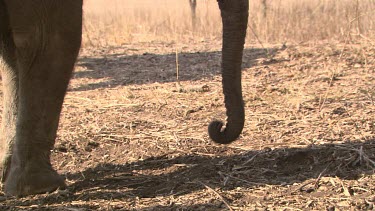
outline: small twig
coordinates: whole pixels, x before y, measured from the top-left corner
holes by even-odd
[[[348,197],[351,197],[353,194],[348,187],[345,186],[343,182],[340,178],[336,177],[336,180],[337,178],[339,182],[340,182],[342,190],[343,190],[343,194]]]
[[[360,147],[359,151],[358,149],[359,156],[358,160],[359,158],[359,162],[361,165],[363,161],[362,158],[364,158],[365,155],[363,151],[363,146],[360,146]]]
[[[230,211],[234,211],[233,210],[227,201],[216,191],[207,185],[200,181],[198,181],[199,183],[209,190],[217,195],[228,208]]]
[[[180,91],[181,87],[179,79],[179,59],[177,46],[175,50],[176,62],[176,75],[177,87]]]
[[[248,160],[244,163],[242,164],[245,165],[246,165],[253,161],[258,155],[262,153],[263,152],[260,152],[258,153],[253,156]]]
[[[369,158],[366,154],[362,153],[364,154],[362,155],[364,160],[370,163],[375,167],[375,162]]]
[[[258,36],[253,28],[254,27],[251,27],[248,23],[248,28],[250,28],[253,34],[259,43],[262,47],[266,51],[268,59],[271,55],[271,54],[268,49],[269,48],[265,48],[264,44],[263,46],[263,43]]]
[[[337,146],[337,148],[339,148],[343,149],[357,152],[359,155],[359,162],[361,163],[362,160],[366,161],[371,164],[372,164],[373,167],[375,167],[375,161],[374,161],[371,159],[365,154],[363,150],[363,146],[360,146],[360,149],[352,148],[345,147],[341,146]]]
[[[176,59],[176,77],[178,84],[179,82],[179,59],[178,54],[178,50],[176,47],[175,51]]]
[[[315,181],[314,185],[315,191],[318,187],[318,184],[324,174],[328,168],[332,163],[332,162],[328,164],[324,170],[320,173],[318,177]]]
[[[248,160],[240,166],[236,166],[231,169],[234,170],[239,170],[244,168],[248,168],[247,167],[246,165],[253,161],[258,155],[262,153],[263,152],[260,152],[254,155]]]
[[[310,181],[302,185],[297,189],[294,191],[300,190],[298,191],[303,191],[303,188],[310,184],[313,184],[314,187],[313,190],[317,190],[319,181],[320,181],[324,174],[328,168],[332,163],[329,163],[326,167],[319,175],[315,180],[316,181]]]
[[[283,210],[293,210],[302,211],[302,209],[290,207],[280,207],[282,211]]]
[[[292,192],[297,192],[297,190],[301,192],[304,190],[302,189],[308,185],[313,183],[313,181],[308,181],[308,182],[302,185],[297,189],[294,191]]]
[[[360,187],[352,187],[353,191],[355,189],[367,192],[370,192],[370,190]]]

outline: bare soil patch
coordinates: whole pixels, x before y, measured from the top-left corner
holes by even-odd
[[[66,179],[69,188],[46,194],[22,198],[7,198],[2,193],[0,208],[10,210],[255,210],[352,210],[373,209],[375,198],[374,172],[375,161],[375,50],[371,44],[347,44],[328,42],[290,46],[271,45],[263,47],[247,46],[244,57],[243,86],[247,115],[245,129],[239,141],[227,146],[216,145],[208,139],[206,127],[213,118],[224,119],[224,111],[220,72],[220,42],[201,42],[179,46],[179,86],[176,81],[175,45],[170,43],[147,43],[102,49],[86,49],[82,51],[65,102],[56,146],[53,152],[53,165]]]

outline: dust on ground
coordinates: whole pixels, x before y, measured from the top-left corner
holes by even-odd
[[[375,163],[375,51],[372,45],[360,43],[352,44],[326,42],[310,44],[288,45],[247,46],[244,53],[243,72],[243,86],[246,109],[245,129],[237,142],[227,146],[216,145],[208,138],[206,128],[212,119],[225,119],[220,74],[220,42],[196,42],[189,45],[176,45],[172,43],[144,43],[113,48],[82,50],[64,105],[57,141],[52,157],[53,165],[66,179],[69,188],[51,193],[21,198],[1,197],[1,209],[20,210],[213,210],[324,210],[374,209],[375,197],[374,173]],[[178,51],[179,72],[176,71],[176,47]]]

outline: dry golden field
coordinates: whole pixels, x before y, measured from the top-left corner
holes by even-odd
[[[196,23],[194,28],[188,0],[86,0],[84,7],[85,12],[83,46],[64,104],[57,141],[52,154],[52,164],[65,179],[69,188],[51,193],[21,198],[9,198],[0,193],[0,210],[66,210],[73,211],[96,210],[179,210],[213,210],[286,210],[373,210],[375,201],[375,81],[374,15],[375,3],[371,0],[251,0],[248,35],[243,61],[243,88],[246,114],[245,127],[239,141],[227,146],[216,145],[207,136],[207,126],[213,118],[224,119],[224,110],[220,71],[221,28],[219,11],[215,0],[197,0]],[[178,53],[179,81],[176,72],[176,49]]]
[[[215,0],[197,0],[196,19],[196,26],[193,31],[191,12],[189,5],[189,0],[90,0],[85,2],[85,28],[84,41],[85,45],[101,46],[106,45],[115,45],[132,42],[169,41],[181,43],[186,43],[192,40],[221,40],[221,23],[220,14]],[[375,1],[369,0],[252,0],[250,4],[248,43],[259,43],[259,41],[267,43],[277,43],[290,42],[294,43],[310,41],[327,40],[368,39],[373,39],[375,32]]]

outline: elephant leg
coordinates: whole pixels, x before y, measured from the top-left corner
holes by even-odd
[[[50,161],[50,154],[54,145],[63,101],[73,68],[79,51],[81,40],[82,10],[82,0],[66,0],[62,1],[52,0],[34,0],[30,1],[16,0],[4,0],[6,11],[8,15],[10,29],[12,33],[11,37],[15,47],[16,66],[14,71],[18,73],[18,105],[16,119],[15,136],[13,146],[8,148],[12,150],[11,162],[3,169],[9,169],[6,173],[4,180],[4,190],[6,194],[11,195],[21,196],[52,191],[65,185],[64,181],[53,168]]]
[[[219,121],[213,121],[209,126],[208,132],[212,140],[221,144],[229,144],[238,138],[241,133],[244,126],[244,116],[245,118],[244,105],[242,96],[241,77],[241,68],[243,51],[245,40],[248,20],[249,0],[218,0],[219,5],[221,12],[223,27],[222,67],[222,75],[223,91],[224,93],[227,118],[226,128],[222,129],[223,123]]]
[[[4,2],[2,0],[0,3],[0,68],[2,76],[3,94],[3,110],[1,131],[0,142],[0,157],[2,173],[1,178],[4,183],[5,176],[10,166],[12,147],[15,139],[16,123],[17,114],[18,108],[18,73],[16,70],[15,47],[12,38],[10,29],[9,22],[5,8]]]

